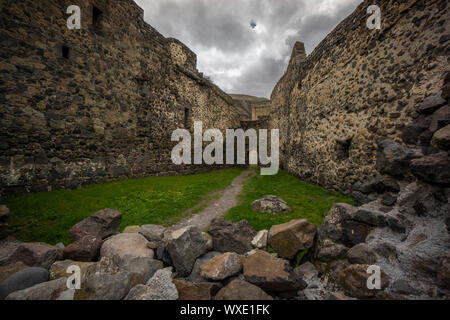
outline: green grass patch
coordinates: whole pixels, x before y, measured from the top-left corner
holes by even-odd
[[[353,199],[337,192],[326,190],[320,187],[303,182],[291,175],[281,170],[276,175],[268,176],[255,175],[244,187],[240,198],[240,204],[229,210],[225,216],[226,220],[233,221],[247,220],[254,229],[259,230],[265,229],[269,230],[272,225],[281,224],[295,219],[304,218],[318,226],[320,225],[327,214],[333,203],[342,202],[353,204]],[[275,195],[286,201],[293,211],[287,214],[273,215],[254,211],[251,206],[252,202],[267,195]]]
[[[9,222],[13,229],[17,238],[23,241],[38,241],[53,244],[60,242],[67,244],[71,242],[68,234],[69,230],[73,225],[99,210],[110,208],[120,211],[123,215],[120,230],[131,225],[156,224],[166,225],[175,223],[182,219],[185,211],[203,200],[207,199],[212,192],[222,189],[229,185],[244,170],[235,168],[220,170],[207,173],[183,176],[153,177],[121,181],[87,186],[77,190],[61,190],[49,192],[23,195],[4,199],[11,212]]]

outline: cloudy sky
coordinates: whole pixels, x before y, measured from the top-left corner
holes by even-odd
[[[294,43],[299,40],[305,43],[307,54],[342,20],[352,12],[363,0],[135,0],[145,11],[145,21],[165,36],[177,38],[189,47],[197,54],[199,71],[210,77],[218,86],[228,93],[240,93],[269,98],[272,90],[286,69]]]

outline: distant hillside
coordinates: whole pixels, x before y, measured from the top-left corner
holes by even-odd
[[[242,116],[242,120],[251,120],[252,116],[252,108],[255,107],[257,108],[270,106],[270,100],[265,98],[251,96],[247,95],[237,94],[228,94],[236,103],[238,113]]]

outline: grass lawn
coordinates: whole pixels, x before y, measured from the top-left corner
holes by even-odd
[[[68,233],[69,229],[78,222],[99,210],[106,208],[116,209],[123,214],[120,230],[131,225],[156,224],[168,225],[175,223],[183,217],[183,212],[193,207],[202,200],[206,199],[211,192],[225,188],[236,177],[244,170],[240,169],[225,169],[202,174],[183,176],[153,177],[121,181],[87,186],[77,190],[61,190],[43,193],[22,195],[5,199],[5,203],[11,211],[9,222],[19,240],[45,242],[51,244],[62,242],[66,245],[71,242]]]
[[[278,174],[273,176],[262,176],[258,174],[251,179],[244,187],[240,199],[240,204],[229,210],[225,217],[228,221],[239,221],[245,218],[252,227],[258,231],[264,229],[269,230],[272,225],[281,224],[295,219],[304,218],[318,226],[320,225],[327,214],[333,203],[342,202],[353,204],[352,199],[337,192],[329,191],[317,186],[306,183],[285,172],[280,170]],[[275,195],[286,201],[293,211],[287,214],[273,215],[254,211],[251,206],[253,201],[261,198],[267,195]]]

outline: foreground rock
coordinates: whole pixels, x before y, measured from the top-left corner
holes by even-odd
[[[1,266],[0,267],[0,284],[5,280],[10,277],[10,276],[23,269],[27,268],[29,267],[22,262],[20,261],[18,262],[16,262],[9,264]]]
[[[65,260],[63,261],[58,261],[53,264],[50,269],[50,279],[54,280],[56,279],[70,277],[72,274],[67,273],[68,268],[71,266],[77,266],[80,268],[81,284],[83,285],[85,280],[88,273],[89,268],[95,264],[94,262],[82,262],[70,260]]]
[[[150,225],[142,225],[139,230],[139,233],[143,235],[148,241],[153,242],[158,242],[162,241],[164,237],[164,233],[166,230],[166,228],[162,226],[158,225],[152,225],[148,224]]]
[[[361,299],[372,298],[376,296],[381,289],[382,291],[388,286],[389,282],[389,278],[383,270],[381,270],[381,277],[380,290],[375,289],[368,289],[367,282],[368,279],[371,274],[368,274],[367,271],[369,265],[364,265],[356,264],[348,267],[340,272],[338,281],[344,290],[349,296]]]
[[[252,203],[252,207],[255,211],[264,213],[275,214],[287,213],[291,211],[291,208],[288,206],[287,202],[273,195],[268,195],[261,199],[257,200]]]
[[[147,247],[148,242],[142,235],[135,233],[128,233],[124,234],[119,234],[107,239],[103,244],[100,251],[100,257],[107,257],[113,260],[116,264],[120,264],[121,261],[125,255],[129,255],[135,257],[144,257],[153,258],[154,254],[153,250]]]
[[[290,259],[294,257],[299,253],[312,247],[315,234],[317,229],[315,225],[304,219],[299,219],[297,220],[293,220],[287,223],[273,226],[272,227],[269,232],[269,244],[278,254],[281,257]]]
[[[14,250],[10,253],[9,260],[11,262],[15,262],[20,261],[27,265],[31,266],[40,267],[47,269],[57,260],[61,259],[61,250],[55,246],[53,246],[43,243],[21,243],[17,245],[11,245],[11,249]]]
[[[242,264],[241,259],[238,254],[234,253],[226,253],[212,259],[200,267],[200,273],[201,277],[211,280],[216,281],[220,281],[237,274],[242,270]]]
[[[198,258],[194,264],[192,271],[187,280],[191,282],[196,283],[206,282],[208,280],[200,276],[200,270],[201,266],[209,261],[215,257],[216,257],[222,254],[219,252],[211,251],[213,252],[208,252]]]
[[[155,274],[157,270],[163,269],[164,266],[162,262],[149,257],[138,257],[127,255],[125,255],[122,260],[119,266],[119,270],[125,271],[129,273],[131,277],[132,284],[144,284]]]
[[[212,296],[216,294],[219,289],[221,288],[221,284],[219,283],[204,282],[198,283],[193,283],[180,279],[174,279],[173,282],[177,289],[179,295],[178,300],[211,300]]]
[[[239,254],[243,254],[254,249],[251,243],[257,232],[250,226],[246,220],[243,220],[236,223],[226,221],[222,218],[219,218],[212,221],[210,228],[208,230],[213,239],[213,250],[220,252],[234,252]]]
[[[347,257],[350,263],[357,264],[365,264],[372,265],[376,263],[377,259],[377,258],[374,252],[365,244],[359,244],[347,251]]]
[[[23,269],[15,273],[8,278],[0,284],[0,300],[4,299],[10,294],[14,292],[32,287],[40,283],[48,281],[50,277],[49,271],[43,268],[35,267]]]
[[[29,288],[22,290],[14,292],[7,296],[6,300],[69,300],[73,300],[74,290],[67,289],[67,278],[61,278],[54,280],[50,281],[41,283]]]
[[[433,146],[445,150],[449,150],[450,148],[450,124],[439,130],[433,135],[432,142]]]
[[[121,222],[122,217],[121,213],[115,210],[108,208],[97,212],[73,226],[70,230],[70,236],[73,241],[77,241],[87,235],[93,235],[103,239],[118,233],[118,228]]]
[[[189,226],[175,231],[170,234],[167,241],[167,249],[176,271],[181,276],[188,276],[191,272],[196,259],[202,255],[207,251],[207,241],[200,230],[195,227]]]
[[[131,288],[131,276],[126,272],[119,272],[114,274],[96,273],[87,277],[84,286],[82,286],[81,290],[76,290],[75,297],[76,300],[122,300],[127,294]]]
[[[164,269],[158,270],[148,282],[147,285],[138,285],[132,288],[124,300],[178,300],[178,292],[176,287],[172,279],[172,273],[171,268],[166,268]]]
[[[448,184],[450,180],[450,163],[447,151],[423,157],[418,159],[414,159],[411,163],[411,169],[412,173],[422,180],[433,183]]]
[[[446,253],[441,259],[437,269],[437,283],[440,288],[446,289],[450,290],[450,253]]]
[[[100,249],[103,243],[102,239],[96,236],[92,235],[87,235],[65,248],[63,254],[63,258],[78,261],[86,262],[93,261],[97,259],[100,253]]]
[[[287,261],[276,257],[264,251],[256,250],[257,251],[243,260],[243,273],[246,280],[247,281],[255,285],[268,292],[285,292],[283,293],[295,292],[306,287],[306,283],[295,274]]]
[[[243,280],[235,279],[226,286],[219,291],[215,297],[215,300],[273,300],[273,298],[257,286]]]

